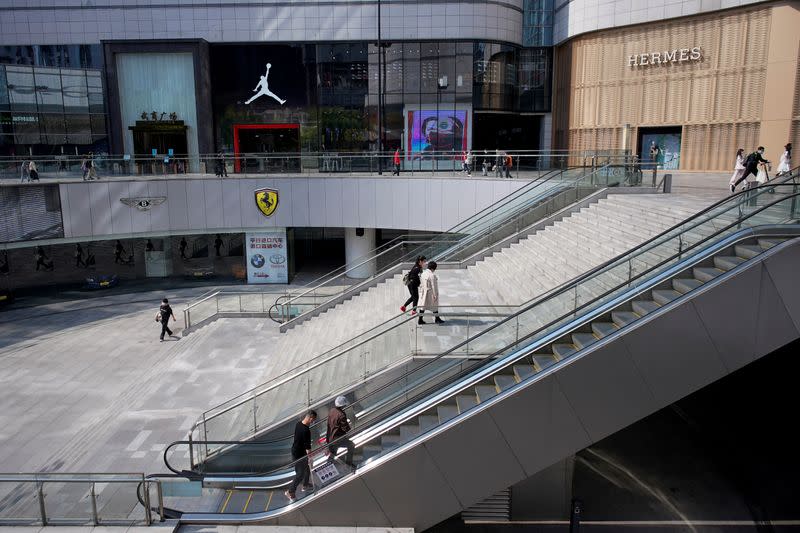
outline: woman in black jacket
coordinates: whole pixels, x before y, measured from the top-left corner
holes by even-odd
[[[417,257],[414,265],[409,272],[407,286],[410,293],[410,297],[401,308],[401,312],[406,312],[406,309],[409,304],[413,304],[412,306],[411,315],[416,314],[416,310],[419,298],[419,290],[421,282],[420,277],[426,261],[426,257],[421,255]]]

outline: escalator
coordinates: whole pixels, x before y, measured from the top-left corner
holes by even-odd
[[[771,184],[723,200],[637,248],[556,289],[449,350],[379,384],[362,382],[348,392],[351,404],[347,412],[356,426],[350,437],[355,444],[357,469],[353,474],[336,461],[337,474],[323,480],[315,476],[316,490],[291,504],[282,493],[293,474],[291,462],[257,471],[237,467],[241,460],[252,464],[262,451],[284,439],[286,435],[262,434],[259,441],[175,443],[165,456],[170,464],[187,452],[216,446],[229,460],[230,471],[209,475],[192,458],[188,469],[202,478],[204,507],[176,498],[170,505],[184,511],[181,523],[262,523],[328,525],[392,525],[424,529],[525,478],[800,336],[800,291],[794,280],[800,252],[800,188],[793,184]],[[327,463],[324,446],[313,451],[313,467],[320,473]],[[453,355],[467,343],[477,351]]]

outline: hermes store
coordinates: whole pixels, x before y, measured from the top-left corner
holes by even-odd
[[[764,2],[753,6],[655,23],[605,30],[573,38],[557,48],[555,65],[554,144],[557,148],[576,150],[628,148],[648,161],[651,142],[660,146],[659,164],[663,169],[676,170],[720,171],[731,169],[737,148],[753,151],[758,145],[765,145],[768,158],[776,161],[786,142],[800,142],[800,96],[798,52],[800,19],[800,2]]]

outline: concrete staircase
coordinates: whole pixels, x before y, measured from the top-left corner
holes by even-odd
[[[701,210],[709,202],[674,195],[652,194],[613,194],[465,269],[439,269],[441,305],[519,305],[628,250]],[[278,357],[264,381],[291,369],[398,314],[400,306],[409,294],[398,275],[287,331],[269,353]],[[458,324],[440,326],[430,325],[422,326],[423,337],[459,336]],[[386,341],[385,349],[400,357],[408,355],[411,346],[394,336]],[[415,328],[411,327],[408,332],[409,340]]]

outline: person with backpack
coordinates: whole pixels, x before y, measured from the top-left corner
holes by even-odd
[[[309,492],[313,491],[313,486],[310,482],[311,458],[309,457],[311,449],[311,435],[310,426],[317,418],[317,413],[313,410],[309,410],[301,421],[297,422],[294,433],[294,437],[291,449],[291,453],[295,469],[295,476],[293,480],[285,494],[291,503],[296,500],[296,488],[301,485],[304,492]]]
[[[764,164],[769,165],[770,161],[764,159],[763,154],[765,150],[764,146],[759,146],[756,152],[749,154],[745,160],[744,167],[745,165],[745,170],[743,174],[735,183],[730,186],[731,193],[735,192],[736,187],[750,175],[757,177],[758,173],[758,164]]]
[[[329,446],[329,460],[333,462],[340,447],[344,447],[348,450],[345,456],[345,464],[355,471],[356,466],[353,462],[354,449],[355,447],[352,441],[343,437],[352,430],[344,410],[348,403],[345,396],[338,396],[335,400],[334,405],[329,412],[326,436],[326,441]]]
[[[401,312],[405,313],[408,305],[412,304],[411,316],[415,315],[419,299],[419,290],[421,283],[420,275],[426,264],[426,257],[422,255],[417,257],[414,265],[408,273],[403,278],[404,283],[408,288],[410,295],[408,299],[400,308]]]
[[[174,322],[176,319],[174,313],[169,303],[167,298],[164,298],[157,313],[155,318],[156,322],[160,322],[162,327],[160,337],[160,339],[163,343],[165,333],[171,337],[173,337],[173,333],[168,326],[169,319],[171,316]]]

